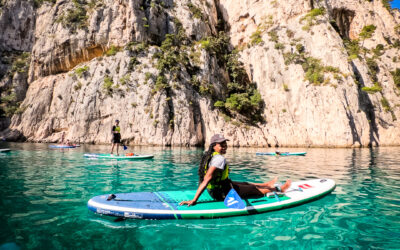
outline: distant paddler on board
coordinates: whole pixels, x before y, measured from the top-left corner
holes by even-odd
[[[111,153],[109,154],[113,155],[113,153],[115,145],[117,146],[116,149],[117,155],[119,155],[119,146],[121,142],[121,136],[120,132],[121,130],[119,124],[119,119],[115,120],[115,125],[112,126],[112,131],[111,129],[112,137],[112,142]]]
[[[121,145],[121,130],[119,124],[119,119],[115,120],[115,125],[113,125],[111,130],[112,136],[112,141],[111,153],[109,154],[113,155],[114,147],[116,146],[117,157],[118,155],[119,157],[119,145]],[[136,154],[131,153],[129,154],[126,154],[126,156],[132,156]],[[128,147],[123,144],[123,149],[126,150],[127,148]]]

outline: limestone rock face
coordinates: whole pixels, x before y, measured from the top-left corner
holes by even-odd
[[[153,79],[145,80],[144,75],[137,72],[128,72],[129,56],[127,51],[119,53],[112,57],[105,57],[100,60],[93,60],[85,66],[89,69],[82,75],[65,73],[41,78],[31,83],[25,100],[22,106],[27,108],[12,128],[23,132],[25,137],[33,141],[57,141],[64,131],[70,140],[88,143],[103,143],[111,141],[111,127],[116,119],[120,120],[123,136],[127,143],[158,145],[200,145],[203,140],[200,110],[200,103],[207,101],[193,97],[193,91],[184,87],[175,90],[170,105],[164,92],[152,95]],[[142,65],[151,64],[151,55],[140,58]],[[171,107],[176,110],[173,124],[168,120]],[[115,83],[111,89],[107,89],[104,84],[108,81]],[[146,73],[152,74],[157,72],[149,67]],[[193,100],[197,105],[188,105],[188,100]],[[40,103],[34,100],[41,99]]]
[[[1,1],[5,3],[0,8],[0,25],[1,29],[0,42],[0,51],[9,51],[13,50],[24,51],[30,51],[34,42],[35,18],[36,14],[32,3],[27,3],[27,1],[21,0],[14,0],[12,1]]]
[[[227,1],[219,1],[224,15],[230,26],[230,37],[234,46],[244,46],[240,56],[252,80],[256,82],[266,104],[265,112],[266,122],[261,129],[266,135],[268,144],[299,146],[348,146],[371,145],[396,145],[400,144],[399,111],[399,89],[395,87],[390,72],[399,67],[399,63],[392,60],[398,54],[399,50],[391,47],[388,38],[392,41],[399,38],[399,34],[394,27],[399,24],[397,10],[393,16],[378,2],[362,4],[357,1],[328,1],[324,7],[327,12],[318,25],[312,25],[309,31],[303,28],[306,22],[301,20],[310,9],[307,1],[291,1],[287,3],[258,1]],[[379,44],[384,44],[387,49],[377,62],[379,69],[377,77],[383,86],[381,93],[368,94],[360,89],[359,84],[363,86],[373,86],[373,81],[369,75],[367,64],[357,59],[349,62],[347,53],[344,47],[343,39],[356,39],[364,26],[373,24],[377,27],[374,35],[363,44],[366,48],[373,49]],[[309,56],[320,59],[325,66],[337,67],[343,75],[339,80],[328,74],[331,80],[317,87],[304,79],[304,70],[300,64],[285,64],[285,54],[297,50],[293,44],[302,44]],[[267,27],[262,35],[263,44],[248,47],[243,45],[251,43],[251,35],[262,25]],[[267,33],[272,31],[277,32],[282,49],[277,49],[276,44]],[[384,110],[382,103],[384,97],[394,108],[389,112]],[[339,24],[339,30],[335,31],[330,24],[329,19]],[[360,79],[358,85],[351,76],[355,75]]]
[[[46,5],[40,8],[34,35],[38,38],[32,50],[31,82],[39,77],[68,71],[80,63],[85,62],[100,56],[112,46],[123,47],[131,41],[141,42],[150,40],[160,45],[166,34],[175,29],[172,15],[167,12],[176,11],[173,15],[180,20],[186,20],[191,18],[191,14],[186,6],[187,1],[178,2],[176,7],[172,10],[172,3],[166,3],[162,5],[140,5],[139,1],[112,1],[108,0],[93,9],[87,11],[88,20],[84,24],[85,28],[73,30],[71,35],[71,28],[68,24],[58,21],[63,14],[74,8],[74,4],[69,1],[59,1],[54,5]],[[215,30],[214,26],[208,25],[195,19],[193,22],[183,22],[185,29],[189,35],[199,39],[210,34],[211,30]],[[215,7],[207,10],[213,16],[209,17],[211,23],[215,25],[216,21]]]
[[[96,8],[88,10],[88,20],[81,25],[85,26],[81,29],[76,28],[71,30],[71,26],[62,19],[63,15],[76,6],[70,1],[57,1],[56,5],[45,4],[38,11],[37,23],[35,31],[36,41],[32,51],[32,59],[30,78],[30,82],[41,77],[68,71],[80,63],[85,62],[100,56],[113,45],[117,47],[123,46],[132,40],[143,39],[140,35],[140,28],[134,28],[143,23],[141,20],[142,16],[134,13],[139,7],[136,1],[107,1],[107,5],[101,4]]]
[[[0,48],[30,52],[29,85],[25,98],[23,87],[17,90],[24,99],[20,106],[20,112],[13,116],[10,127],[0,134],[10,140],[21,139],[38,142],[58,142],[64,131],[68,140],[83,143],[109,143],[111,139],[111,127],[115,119],[120,119],[123,140],[129,144],[183,146],[208,144],[213,133],[224,133],[232,146],[296,146],[349,147],[391,145],[400,145],[400,82],[396,85],[394,73],[400,66],[400,15],[398,10],[388,11],[380,1],[316,1],[184,0],[175,1],[167,0],[146,1],[126,0],[110,0],[96,1],[91,6],[80,5],[71,1],[58,0],[54,5],[46,1],[38,8],[18,0],[9,0],[6,8],[0,14],[0,25],[5,28],[0,37]],[[207,45],[224,30],[230,37],[230,50],[236,48],[249,81],[254,83],[263,100],[262,121],[247,124],[233,111],[228,115],[213,106],[216,101],[225,99],[232,79],[232,66]],[[360,35],[369,24],[375,27],[368,38]]]
[[[24,100],[26,91],[28,87],[27,78],[27,72],[29,68],[24,62],[29,63],[29,53],[21,57],[22,52],[27,51],[31,51],[34,41],[35,16],[36,14],[32,3],[20,0],[15,1],[0,1],[0,28],[1,32],[0,37],[0,104],[1,108],[0,115],[0,130],[6,129],[10,124],[10,117],[7,113],[5,118],[4,110],[10,110],[17,107],[18,103]]]

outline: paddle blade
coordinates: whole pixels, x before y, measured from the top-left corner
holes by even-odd
[[[123,145],[123,149],[126,150],[129,148],[125,145]]]
[[[224,201],[224,203],[227,207],[237,209],[242,209],[246,207],[246,205],[235,190],[235,189],[232,188],[227,195]]]

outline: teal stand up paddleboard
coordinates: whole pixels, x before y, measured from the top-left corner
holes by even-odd
[[[106,159],[125,160],[131,160],[146,159],[150,159],[154,158],[154,155],[120,155],[102,154],[84,154],[84,157],[92,159]]]
[[[88,201],[88,209],[99,214],[128,218],[147,219],[209,219],[223,217],[248,215],[293,207],[322,197],[332,192],[335,187],[335,182],[330,179],[314,179],[312,180],[293,182],[290,188],[284,193],[272,193],[264,197],[248,199],[243,199],[245,206],[244,208],[230,208],[225,205],[224,201],[214,201],[210,196],[207,191],[203,192],[197,203],[193,206],[179,205],[181,201],[194,199],[193,198],[197,190],[182,191],[148,192],[118,193],[112,196],[109,194],[101,195],[94,197]]]
[[[278,153],[274,152],[257,152],[256,155],[260,155],[277,156],[305,156],[306,154],[306,152],[292,152],[294,153],[288,152],[282,152]]]

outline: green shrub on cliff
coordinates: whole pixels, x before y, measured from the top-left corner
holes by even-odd
[[[175,34],[167,34],[164,41],[163,41],[161,47],[160,45],[161,52],[155,53],[154,56],[157,60],[157,68],[162,75],[167,71],[180,71],[180,64],[185,64],[188,59],[187,54],[180,49],[180,42],[181,44],[180,36]]]
[[[385,112],[390,112],[391,110],[390,104],[389,104],[388,100],[384,97],[382,97],[381,101],[382,107],[383,107]]]
[[[360,58],[360,46],[358,40],[344,40],[344,45],[349,55],[349,59],[352,60],[357,59],[355,58]]]
[[[389,11],[391,11],[392,8],[391,7],[390,1],[391,2],[394,0],[381,0],[384,7]]]
[[[397,67],[395,71],[391,71],[391,72],[395,86],[399,89],[400,89],[400,69],[398,68]]]
[[[238,51],[234,50],[224,56],[225,60],[225,64],[230,77],[231,82],[227,84],[228,91],[225,102],[223,106],[216,102],[214,105],[215,107],[222,108],[222,111],[226,112],[231,115],[237,113],[247,118],[247,122],[255,124],[255,123],[263,121],[263,119],[261,115],[263,106],[263,101],[260,94],[256,88],[255,83],[249,81],[249,79],[242,62],[239,61]]]
[[[256,28],[258,29],[250,36],[250,44],[253,45],[258,45],[263,43],[262,36],[262,30],[260,28]]]
[[[275,43],[278,43],[279,42],[279,38],[277,32],[275,31],[271,31],[269,32],[268,33],[268,34],[270,38],[271,41]]]
[[[72,0],[72,1],[74,5],[73,7],[68,9],[65,13],[58,17],[56,22],[57,22],[61,23],[64,28],[69,28],[72,32],[76,32],[77,29],[82,29],[86,27],[87,26],[86,22],[88,18],[86,9],[85,8],[84,4],[86,4],[87,3],[83,0]]]
[[[212,84],[211,84],[205,80],[201,81],[198,79],[196,75],[193,75],[191,79],[191,83],[192,85],[200,94],[201,95],[205,96],[206,95],[213,94],[214,90]]]
[[[23,52],[14,58],[13,61],[11,68],[11,72],[13,73],[17,72],[22,73],[27,72],[29,68],[30,58],[30,53],[28,52]]]
[[[274,47],[275,49],[279,50],[283,50],[285,47],[285,45],[281,43],[276,43]]]
[[[260,93],[256,90],[253,90],[252,94],[247,92],[243,93],[235,93],[231,94],[229,98],[228,97],[225,103],[225,108],[239,113],[243,113],[248,112],[253,113],[253,111],[259,109],[260,105],[261,105],[262,101]]]
[[[124,75],[123,77],[121,77],[119,81],[121,85],[126,85],[130,80],[131,75],[129,74]]]
[[[65,17],[65,22],[67,26],[69,24],[73,26],[71,27],[79,28],[83,28],[87,25],[85,23],[88,17],[86,15],[86,10],[81,6],[74,6],[77,8],[68,10],[67,14]]]
[[[106,56],[113,56],[118,52],[121,50],[117,47],[113,45],[111,45],[111,47],[105,52]]]
[[[226,62],[227,71],[228,71],[230,78],[233,83],[237,83],[236,87],[237,86],[243,86],[231,90],[232,92],[235,91],[243,91],[244,89],[248,89],[249,86],[254,86],[254,83],[250,83],[248,77],[247,73],[242,62],[239,61],[239,58],[238,51],[235,50],[225,56]]]
[[[0,99],[2,103],[10,103],[16,100],[16,95],[15,93],[11,93],[8,95],[2,96]]]
[[[218,101],[217,101],[214,103],[214,107],[220,108],[225,107],[225,102],[220,100]]]
[[[385,49],[383,44],[378,44],[373,50],[372,48],[372,53],[373,51],[374,55],[378,57],[383,55],[384,53],[384,49]]]
[[[0,52],[0,64],[11,65],[11,68],[6,72],[0,72],[0,80],[2,77],[11,79],[16,73],[23,74],[23,77],[27,77],[27,73],[29,69],[30,61],[30,53],[26,52]],[[21,101],[15,92],[15,86],[6,84],[5,86],[0,86],[0,117],[10,117],[18,111]]]
[[[20,102],[17,102],[17,98],[16,94],[9,89],[10,90],[5,91],[5,94],[3,93],[0,99],[0,116],[10,117],[15,113],[18,108],[20,104]]]
[[[400,35],[400,24],[399,24],[395,26],[394,29],[395,32]]]
[[[220,62],[222,63],[226,54],[229,53],[229,46],[228,48],[229,42],[229,37],[223,32],[219,32],[217,36],[213,36],[207,37],[198,42],[201,44],[201,48],[204,49],[213,55],[215,55],[219,61]]]
[[[136,56],[132,56],[129,61],[128,66],[128,72],[130,72],[134,70],[136,65],[140,64],[140,62],[137,58]]]
[[[77,91],[81,89],[82,88],[82,84],[83,83],[79,82],[74,86],[74,90]]]
[[[104,90],[107,95],[111,96],[113,91],[113,81],[111,77],[107,76],[104,79],[104,81],[103,86],[102,86]]]
[[[190,2],[187,5],[194,18],[201,19],[202,19],[203,15],[201,9],[197,7],[197,6]]]
[[[302,29],[307,31],[310,30],[311,26],[315,25],[316,23],[315,21],[318,16],[326,14],[325,13],[325,9],[323,8],[316,8],[314,9],[313,9],[302,18],[300,19],[300,23],[304,22],[302,21],[306,21],[305,27],[304,25],[302,28]]]
[[[303,69],[306,73],[304,78],[315,85],[318,85],[324,82],[324,78],[323,71],[324,73],[324,68],[321,64],[321,60],[311,57],[307,57],[302,65]]]
[[[376,26],[372,25],[367,25],[366,27],[365,25],[359,35],[360,39],[363,40],[367,39],[372,37],[376,29]]]
[[[149,46],[146,42],[140,42],[142,43],[134,42],[129,42],[125,47],[124,49],[130,51],[131,53],[140,54],[142,52],[147,51],[147,50]]]
[[[395,39],[394,43],[392,45],[393,48],[395,48],[399,49],[400,47],[400,39]]]
[[[6,117],[13,117],[11,116],[15,114],[20,112],[16,112],[19,111],[19,103],[14,104],[16,105],[9,105],[4,107],[4,112]]]
[[[202,48],[217,58],[218,63],[221,67],[225,67],[228,73],[230,82],[227,85],[227,90],[221,101],[221,96],[215,97],[212,97],[219,100],[215,101],[214,106],[222,111],[224,116],[229,117],[233,117],[239,114],[248,122],[254,124],[263,120],[261,115],[263,106],[263,102],[259,93],[256,89],[256,84],[250,81],[242,63],[239,60],[239,55],[237,50],[230,51],[230,38],[223,32],[219,32],[217,36],[213,36],[207,37],[198,42]],[[199,85],[199,91],[201,95],[208,94],[213,95],[214,91],[212,84],[204,81],[200,82],[196,81],[196,86]],[[261,33],[258,33],[253,36],[255,43],[258,43],[257,39],[260,38]]]
[[[155,87],[156,88],[152,89],[151,93],[154,94],[162,89],[170,88],[169,87],[168,82],[165,76],[163,75],[159,75],[156,80]]]
[[[376,82],[378,81],[377,75],[379,71],[379,67],[377,63],[374,59],[375,58],[368,58],[367,57],[366,62],[368,69],[368,73],[375,83]]]
[[[362,87],[362,91],[364,91],[370,94],[374,94],[381,91],[382,89],[383,88],[379,85],[380,84],[376,82],[375,81],[374,86],[370,87]]]
[[[304,53],[305,52],[305,48],[302,44],[298,43],[297,45],[296,43],[296,51],[300,54]]]
[[[325,10],[322,6],[321,8],[315,8],[313,9],[308,13],[300,20],[304,21],[302,20],[307,20],[307,22],[310,18],[312,20],[316,18],[317,16],[325,14]]]
[[[84,67],[79,68],[75,70],[75,72],[78,76],[79,78],[86,74],[88,72],[89,68],[88,66],[84,66]]]
[[[285,65],[296,64],[301,64],[302,67],[305,73],[305,79],[314,85],[319,85],[323,83],[329,83],[329,78],[325,78],[325,74],[333,74],[334,79],[335,79],[339,82],[343,79],[340,75],[344,76],[344,75],[339,68],[331,66],[324,66],[321,61],[322,60],[309,56],[309,54],[305,52],[304,46],[300,44],[296,44],[296,51],[284,53],[283,56],[285,60]]]
[[[200,85],[199,88],[199,93],[202,95],[212,94],[214,93],[214,89],[212,84],[204,80],[203,80]]]
[[[287,91],[291,91],[290,90],[287,84],[283,84],[283,87],[284,91],[289,92]]]
[[[147,83],[150,79],[154,77],[154,75],[152,73],[148,72],[146,72],[145,75],[145,82],[143,83],[147,84]]]
[[[231,51],[229,35],[228,37],[224,32],[219,32],[217,36],[212,36],[206,37],[197,42],[193,43],[186,37],[183,27],[179,20],[175,20],[176,30],[175,34],[167,34],[160,47],[160,51],[155,53],[152,58],[157,59],[156,67],[159,72],[152,94],[164,89],[168,99],[170,96],[170,83],[174,89],[180,86],[173,83],[185,77],[181,75],[183,67],[191,78],[190,83],[193,89],[201,95],[211,97],[212,100],[223,99],[215,103],[215,107],[219,108],[225,115],[234,116],[240,113],[240,117],[252,123],[255,123],[262,120],[261,115],[262,101],[254,83],[250,82],[243,65],[238,59],[238,51]],[[197,74],[198,70],[194,58],[198,59],[202,53],[198,52],[198,57],[190,56],[188,52],[195,53],[198,49],[199,44],[200,48],[205,50],[216,59],[219,67],[227,69],[229,77],[228,92],[222,91],[222,96],[214,96],[214,86],[205,79],[200,79]]]
[[[207,38],[205,41],[204,39],[198,42],[200,43],[202,49],[205,49],[206,51],[210,51],[212,50],[211,41],[209,39],[211,38]]]

